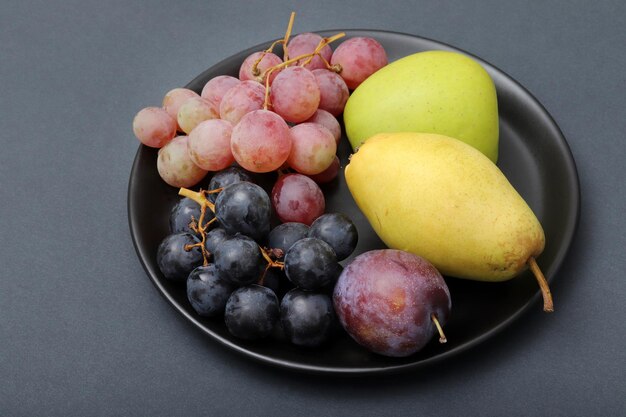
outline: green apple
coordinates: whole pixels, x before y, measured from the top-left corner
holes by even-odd
[[[392,132],[410,132],[433,133],[454,137],[467,143],[479,150],[493,161],[497,162],[499,129],[496,90],[492,79],[483,67],[475,60],[460,53],[445,51],[428,51],[412,54],[387,65],[366,79],[352,94],[346,104],[343,117],[347,135],[354,150],[364,141],[377,133]]]

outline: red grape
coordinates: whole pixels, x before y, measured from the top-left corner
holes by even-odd
[[[147,107],[138,112],[133,121],[133,131],[135,135],[144,145],[155,148],[161,148],[175,137],[176,133],[176,122],[164,109],[156,107]]]
[[[294,123],[302,122],[312,116],[317,109],[320,99],[320,91],[315,78],[312,72],[302,67],[288,67],[279,73],[273,83],[270,92],[270,97],[273,110],[287,121]]]
[[[349,88],[353,90],[368,77],[381,68],[387,65],[388,60],[384,49],[381,44],[372,38],[362,37],[356,37],[347,40],[337,47],[331,58],[331,64],[334,65],[340,64],[341,68],[340,74]]]
[[[312,71],[316,78],[317,83],[320,90],[320,97],[319,108],[327,111],[334,116],[337,116],[343,112],[346,103],[349,97],[349,90],[345,82],[341,76],[334,72],[326,69],[317,69]]]
[[[246,170],[259,173],[268,172],[278,169],[285,163],[290,152],[292,143],[288,124],[278,115],[268,110],[255,110],[243,116],[239,123],[234,127],[231,139],[231,150],[236,161]]]
[[[178,123],[183,132],[189,134],[201,121],[212,119],[219,118],[219,113],[217,107],[210,102],[200,97],[193,97],[188,99],[180,106],[177,117]]]
[[[265,83],[265,79],[261,78],[261,76],[264,72],[266,70],[282,63],[283,61],[280,57],[272,53],[256,52],[246,58],[241,65],[239,72],[239,79],[243,81],[250,80]],[[254,64],[264,53],[263,57],[257,66],[258,75],[255,75],[252,68]],[[270,75],[270,82],[271,84],[279,71],[275,70]]]
[[[228,90],[223,97],[219,108],[220,118],[230,121],[235,126],[244,115],[252,111],[262,109],[264,104],[265,92],[264,86],[257,82],[249,80],[242,82]]]
[[[188,147],[188,136],[178,136],[171,140],[169,143],[159,150],[157,160],[157,170],[162,179],[168,184],[174,187],[192,187],[207,175],[207,171],[195,165],[189,156]]]
[[[325,110],[318,109],[311,118],[308,119],[304,122],[312,123],[316,123],[321,125],[327,128],[332,134],[335,140],[338,145],[341,138],[341,127],[339,123],[336,118]]]
[[[340,163],[339,158],[335,155],[333,160],[327,169],[322,172],[318,174],[308,176],[316,182],[316,183],[321,184],[327,183],[331,181],[336,178],[339,172],[340,168]]]
[[[220,75],[209,80],[205,85],[201,93],[201,97],[214,104],[218,109],[224,95],[229,90],[240,83],[240,80],[234,77],[226,75]]]
[[[312,53],[323,39],[320,35],[313,33],[303,33],[295,36],[287,43],[288,51],[290,59],[295,58],[301,55]],[[303,67],[312,70],[322,68],[327,68],[325,63],[318,55],[312,58],[310,63]],[[320,51],[320,55],[329,63],[332,55],[332,50],[329,45],[325,45]],[[299,65],[307,59],[298,60],[296,65]]]
[[[297,222],[309,225],[318,217],[324,213],[325,205],[324,195],[319,187],[313,180],[306,176],[301,174],[287,174],[279,177],[272,190],[271,197],[273,206],[278,217],[283,223],[290,222]]]
[[[174,88],[167,93],[164,97],[162,102],[162,106],[168,113],[176,122],[178,130],[182,130],[178,124],[177,119],[179,109],[182,104],[187,100],[194,97],[198,97],[198,95],[195,91],[185,88]]]
[[[224,169],[234,162],[230,144],[232,131],[232,124],[226,120],[218,119],[210,119],[202,122],[195,127],[189,135],[188,144],[188,150],[192,161],[198,166],[203,169],[211,171],[216,171]]]
[[[291,151],[287,160],[290,167],[303,174],[312,175],[320,173],[329,167],[335,156],[337,148],[335,140],[332,134],[328,129],[321,125],[316,123],[303,123],[292,127],[290,131],[292,143]]]

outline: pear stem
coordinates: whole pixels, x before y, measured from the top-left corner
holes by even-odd
[[[544,275],[540,269],[534,257],[529,257],[528,264],[530,269],[534,275],[539,285],[541,290],[544,303],[544,307],[543,308],[544,312],[553,312],[554,310],[553,302],[551,292],[547,281]]]
[[[437,318],[435,314],[431,314],[431,319],[434,323],[438,331],[440,336],[439,341],[442,344],[447,342],[447,339],[443,331],[442,327]]]

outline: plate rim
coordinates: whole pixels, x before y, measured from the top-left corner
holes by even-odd
[[[523,305],[503,321],[476,337],[440,354],[414,362],[388,366],[362,367],[349,367],[341,368],[308,364],[270,357],[253,351],[223,337],[208,328],[179,304],[155,276],[155,271],[150,266],[143,251],[138,242],[138,225],[133,222],[135,208],[132,199],[137,166],[144,146],[140,144],[133,160],[127,190],[127,215],[132,242],[137,255],[144,270],[161,295],[167,300],[170,305],[197,328],[223,346],[244,356],[273,367],[309,373],[357,376],[403,372],[433,365],[476,347],[508,327],[537,303],[541,297],[539,290]],[[347,38],[361,34],[373,36],[378,33],[425,41],[440,49],[446,49],[464,54],[480,62],[491,76],[497,75],[520,90],[546,119],[556,138],[559,150],[562,155],[568,173],[567,177],[571,182],[569,189],[571,193],[571,206],[575,211],[568,216],[569,220],[564,227],[564,244],[560,246],[554,257],[554,269],[547,275],[548,282],[553,283],[571,246],[579,225],[581,203],[580,180],[577,167],[570,147],[562,131],[553,117],[539,100],[524,86],[500,68],[471,53],[447,43],[423,36],[396,31],[376,29],[327,29],[314,31],[323,36],[345,31]],[[222,63],[244,53],[251,53],[270,44],[274,40],[268,40],[235,53],[221,59],[188,82],[186,87],[198,82]]]

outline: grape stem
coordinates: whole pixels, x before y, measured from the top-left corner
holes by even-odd
[[[290,18],[286,32],[284,37],[273,42],[270,47],[263,51],[260,56],[253,64],[251,71],[254,76],[260,76],[261,72],[258,67],[258,66],[264,57],[267,53],[272,53],[274,47],[279,44],[283,44],[284,56],[285,61],[288,57],[287,44],[292,31],[293,25],[295,18],[295,12],[291,12]]]
[[[268,250],[260,246],[259,247],[260,249],[263,257],[268,263],[267,267],[265,268],[267,269],[271,267],[276,267],[282,269],[280,270],[284,269],[284,262],[278,261],[276,261],[271,258]]]
[[[554,311],[553,301],[550,289],[547,281],[544,275],[538,265],[534,257],[530,257],[527,262],[540,287],[543,299],[544,306],[543,307],[544,312],[548,312],[549,313]]]
[[[214,217],[205,224],[204,220],[207,208],[215,214],[215,205],[206,198],[206,195],[220,192],[222,188],[207,191],[205,190],[201,190],[197,192],[184,188],[180,188],[178,195],[189,198],[199,204],[201,208],[201,214],[196,225],[192,220],[191,228],[201,236],[201,242],[191,245],[186,245],[184,249],[188,251],[195,247],[200,247],[203,257],[203,265],[205,266],[209,264],[209,258],[211,254],[206,248],[205,244],[207,231],[211,224],[216,221],[216,217]]]
[[[210,194],[214,193],[221,191],[221,189],[212,190],[208,191],[202,191],[198,192],[184,188],[180,188],[178,194],[184,197],[189,198],[197,203],[202,207],[207,207],[213,212],[215,212],[215,205],[206,198],[205,194]]]
[[[323,61],[326,67],[330,70],[338,73],[341,72],[341,65],[337,64],[333,66],[321,55],[321,51],[324,47],[338,38],[334,37],[338,35],[334,35],[333,37],[327,38],[323,38],[319,43],[313,52],[311,56],[305,59],[300,65],[304,66],[309,64],[316,55]]]
[[[447,342],[447,339],[443,331],[442,327],[437,318],[435,314],[431,314],[431,319],[434,323],[437,329],[440,336],[439,341],[442,344]]]
[[[305,54],[300,55],[296,57],[290,58],[277,65],[268,68],[263,72],[263,77],[268,76],[272,72],[276,70],[287,66],[300,60],[314,57],[315,55],[319,55],[321,49],[328,44],[332,42],[345,36],[346,34],[342,32],[327,38],[323,38],[320,43],[313,52]]]
[[[291,34],[296,13],[295,12],[291,12],[290,18],[287,29],[285,35],[283,39],[283,52],[284,50],[283,60],[287,60],[288,58],[288,52],[287,45]]]
[[[282,270],[284,269],[284,262],[276,261],[272,259],[270,255],[278,256],[273,253],[273,249],[265,249],[259,245],[262,255],[268,263],[265,268],[261,276],[257,282],[257,284],[262,286],[266,275],[268,270],[272,267],[276,267]],[[282,255],[282,251],[278,251],[281,253]]]
[[[265,80],[265,96],[263,108],[266,111],[270,106],[269,94],[270,90],[270,76],[272,72],[286,67],[303,59],[311,58],[319,54],[319,50],[330,43],[345,36],[345,32],[342,32],[327,38],[323,38],[318,46],[312,53],[303,54],[293,58],[290,58],[281,63],[266,69],[260,78]],[[324,61],[331,67],[326,60]]]

